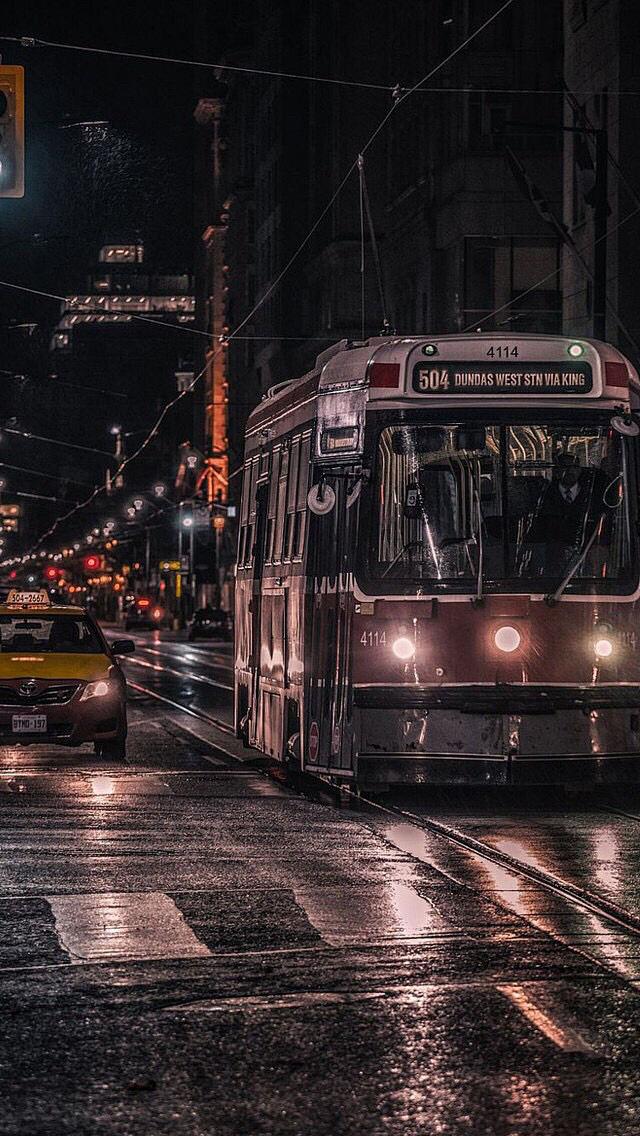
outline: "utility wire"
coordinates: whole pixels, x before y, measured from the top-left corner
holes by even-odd
[[[18,435],[27,439],[32,439],[55,445],[72,448],[108,457],[113,460],[115,455],[111,452],[96,448],[39,435],[28,431],[24,431],[13,427],[4,426],[1,432]]]
[[[380,258],[368,192],[364,167],[364,159],[362,158],[361,178],[364,203],[367,219],[377,280],[382,316],[383,326],[386,331],[389,327]],[[364,339],[364,326],[362,339]]]
[[[364,340],[365,334],[365,239],[364,216],[364,190],[363,186],[364,170],[364,160],[362,155],[359,155],[358,160],[359,184],[359,202],[360,236],[361,249],[360,264],[361,292],[361,339]]]
[[[516,302],[520,302],[524,297],[537,290],[540,286],[560,273],[561,268],[554,268],[515,298],[498,307],[478,321],[474,321],[462,330],[461,335],[474,330],[510,307]],[[591,251],[600,241],[605,239],[614,233],[635,216],[640,213],[640,204],[609,230],[605,235],[582,249],[582,253]],[[620,321],[611,302],[607,300],[607,305],[621,327]],[[629,336],[630,342],[634,342],[631,336]]]
[[[410,92],[413,88],[394,84],[378,84],[346,79],[338,79],[333,77],[281,71],[223,63],[164,56],[44,40],[37,37],[0,36],[0,41],[16,43],[24,48],[43,47],[95,55],[186,66],[216,71],[288,79],[335,86],[368,90],[375,90],[391,93],[396,90],[401,94]],[[449,94],[464,94],[473,92],[495,94],[503,93],[545,95],[562,95],[566,91],[562,88],[479,87],[468,85],[460,87],[420,87],[420,93]],[[640,90],[609,90],[609,95],[640,95]],[[602,92],[593,90],[577,90],[576,95],[594,96]]]
[[[110,397],[116,397],[128,399],[129,395],[125,393],[110,390],[103,388],[96,388],[77,383],[65,381],[52,376],[42,377],[17,373],[10,371],[0,371],[10,379],[32,383],[43,386],[57,386],[75,389],[84,391],[90,394],[101,394]]]
[[[7,469],[63,482],[67,482],[78,485],[89,486],[91,483],[49,473],[15,465],[0,460],[0,468]],[[12,492],[9,488],[5,486],[1,492]]]
[[[209,333],[196,328],[187,327],[180,323],[171,323],[167,321],[159,313],[157,318],[129,312],[119,312],[111,314],[127,317],[120,322],[128,322],[133,320],[151,323],[155,326],[160,326],[172,329],[184,331],[190,334],[201,336],[211,339],[216,339]],[[27,293],[61,301],[65,303],[72,310],[76,303],[70,297],[36,289],[5,280],[0,280],[0,286]],[[81,314],[105,314],[99,309],[93,309],[88,312],[83,308]],[[106,322],[117,322],[114,320]]]
[[[13,496],[21,497],[40,500],[44,500],[57,503],[58,498],[40,494],[31,493],[23,491],[10,491]]]
[[[152,62],[189,66],[209,70],[246,74],[253,74],[268,77],[289,79],[371,90],[390,91],[389,85],[365,83],[352,80],[342,80],[329,77],[313,76],[291,72],[284,72],[265,69],[182,58],[162,56],[82,45],[49,41],[33,37],[16,37],[0,36],[0,40],[18,43],[23,47],[45,47],[91,54]]]

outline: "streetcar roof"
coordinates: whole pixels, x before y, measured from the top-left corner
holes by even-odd
[[[550,336],[538,333],[471,332],[437,336],[415,335],[375,336],[363,342],[341,341],[321,352],[313,369],[299,378],[273,386],[249,417],[246,435],[261,435],[270,423],[270,432],[287,431],[290,412],[299,420],[316,418],[314,403],[332,404],[331,418],[338,423],[341,401],[344,409],[357,404],[363,413],[365,402],[389,406],[392,401],[405,407],[441,404],[494,406],[508,401],[508,405],[566,404],[610,407],[628,402],[631,394],[636,405],[640,399],[640,381],[633,366],[615,346],[587,337]]]

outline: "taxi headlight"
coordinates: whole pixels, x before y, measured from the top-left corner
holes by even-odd
[[[413,642],[408,638],[403,636],[395,640],[392,645],[392,649],[395,655],[400,659],[405,661],[413,657],[415,653],[415,648]]]
[[[608,658],[613,652],[613,643],[609,638],[603,637],[595,641],[594,648],[596,655],[600,658]]]
[[[87,684],[81,696],[81,701],[87,700],[94,697],[100,697],[105,696],[111,692],[111,684],[106,680],[99,680]]]

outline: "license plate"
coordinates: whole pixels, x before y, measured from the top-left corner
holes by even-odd
[[[47,732],[47,720],[46,715],[34,714],[17,714],[12,716],[12,732],[16,733],[20,732],[35,733]]]

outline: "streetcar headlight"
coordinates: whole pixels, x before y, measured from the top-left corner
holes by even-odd
[[[595,641],[594,648],[596,655],[600,658],[607,658],[613,653],[613,644],[611,640],[603,637]]]
[[[518,630],[514,626],[506,625],[501,627],[495,632],[494,641],[497,648],[504,652],[510,653],[518,649],[521,643],[521,636]]]
[[[569,345],[568,350],[569,355],[574,358],[580,358],[584,353],[584,348],[582,344],[578,342],[574,342]]]
[[[400,659],[405,661],[413,657],[415,653],[415,647],[412,641],[406,637],[397,638],[392,645],[392,649],[395,655]]]
[[[110,693],[110,685],[108,681],[104,680],[100,680],[95,682],[91,682],[86,685],[80,699],[82,701],[95,697],[105,696]]]

